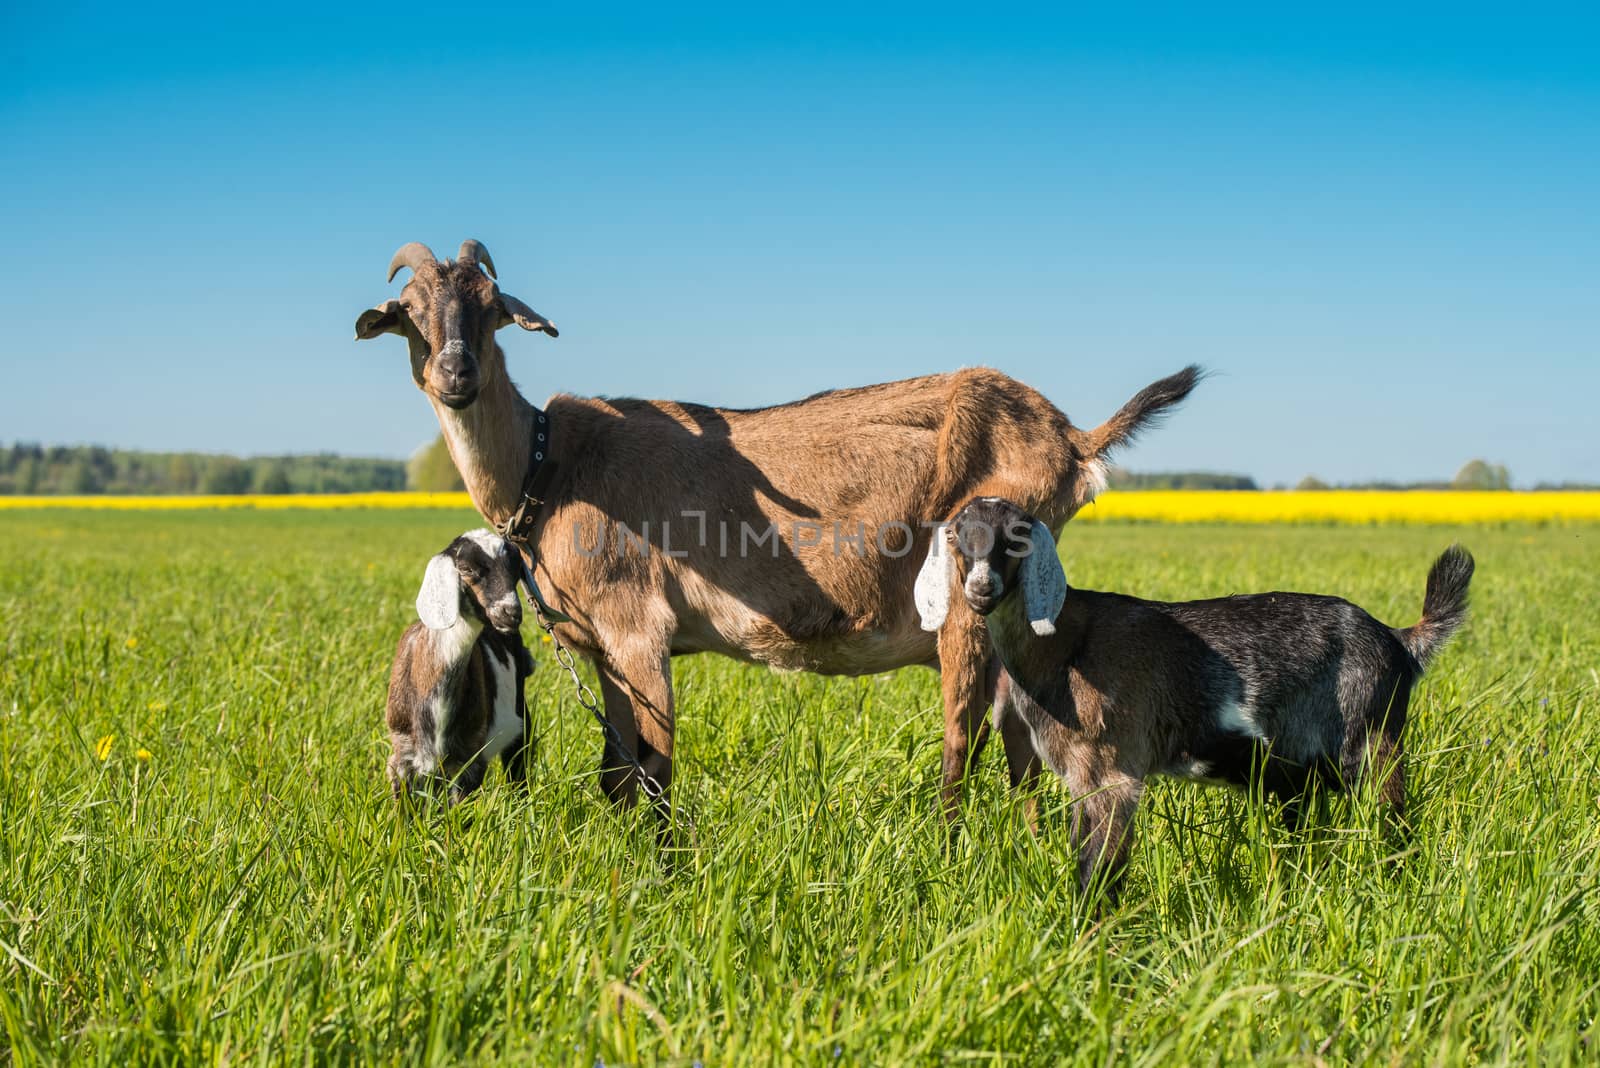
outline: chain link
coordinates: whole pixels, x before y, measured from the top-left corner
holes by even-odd
[[[616,728],[605,716],[592,690],[583,680],[577,669],[575,656],[554,634],[555,621],[548,619],[538,601],[530,597],[533,602],[537,622],[552,644],[557,663],[567,671],[574,685],[576,701],[592,715],[601,728],[609,745],[638,777],[645,794],[652,802],[662,802],[665,791],[660,782],[646,771],[639,760],[624,742]]]

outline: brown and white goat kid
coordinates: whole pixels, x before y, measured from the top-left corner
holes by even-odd
[[[1085,890],[1102,881],[1113,897],[1131,844],[1131,823],[1145,779],[1152,774],[1246,786],[1259,778],[1266,792],[1287,800],[1286,817],[1296,824],[1309,785],[1319,780],[1336,790],[1370,777],[1394,820],[1404,816],[1402,736],[1411,689],[1433,656],[1465,619],[1473,558],[1457,545],[1445,550],[1428,573],[1422,620],[1408,629],[1390,628],[1341,597],[1277,592],[1169,604],[1069,587],[1050,529],[1007,499],[981,498],[968,503],[937,536],[917,580],[917,602],[924,628],[941,626],[956,584],[970,609],[986,618],[991,642],[1004,667],[993,707],[1021,718],[1043,763],[1065,780],[1074,797],[1073,841],[1079,852],[1079,880]]]
[[[466,532],[429,560],[415,604],[419,618],[400,638],[390,678],[386,715],[393,750],[386,769],[396,797],[423,783],[437,780],[447,785],[451,802],[459,802],[480,786],[491,760],[500,757],[509,780],[524,782],[528,723],[523,684],[534,665],[520,634],[522,611],[516,587],[522,574],[520,555],[503,539],[483,529]]]

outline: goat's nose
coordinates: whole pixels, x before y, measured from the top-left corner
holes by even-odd
[[[496,602],[489,610],[490,621],[498,628],[504,630],[513,630],[520,626],[523,616],[521,601],[514,596],[507,600]]]
[[[469,373],[474,363],[472,354],[463,341],[453,340],[446,343],[439,351],[435,358],[440,371],[459,377]]]
[[[997,575],[985,563],[980,562],[969,575],[965,584],[967,594],[971,597],[979,599],[991,599],[997,597],[1001,586]]]

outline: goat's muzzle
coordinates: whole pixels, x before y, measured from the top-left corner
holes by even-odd
[[[504,633],[516,633],[520,628],[523,616],[522,606],[513,589],[513,595],[509,600],[496,602],[488,606],[485,613],[491,626]]]
[[[973,611],[980,615],[987,615],[992,612],[1004,594],[1004,585],[1000,578],[989,565],[987,561],[981,560],[974,564],[964,583],[963,590],[966,600]]]
[[[451,409],[460,410],[470,406],[476,399],[480,386],[478,360],[462,340],[452,340],[444,345],[434,357],[431,378],[438,398]]]

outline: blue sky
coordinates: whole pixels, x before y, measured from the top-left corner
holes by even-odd
[[[1081,424],[1097,423],[1146,381],[1196,360],[1217,371],[1179,416],[1123,457],[1136,470],[1207,468],[1251,473],[1264,482],[1444,477],[1474,455],[1508,464],[1518,481],[1600,478],[1600,152],[1600,17],[1575,8],[1337,8],[1337,16],[1215,6],[1031,12],[931,7],[501,8],[479,5],[112,7],[17,3],[0,10],[1,307],[6,323],[0,438],[168,449],[404,455],[436,432],[397,339],[352,343],[354,316],[393,293],[383,272],[396,246],[419,239],[444,254],[472,235],[491,248],[503,287],[554,320],[562,337],[502,333],[516,379],[535,402],[555,391],[644,395],[753,407],[825,389],[984,363],[1036,385]]]

